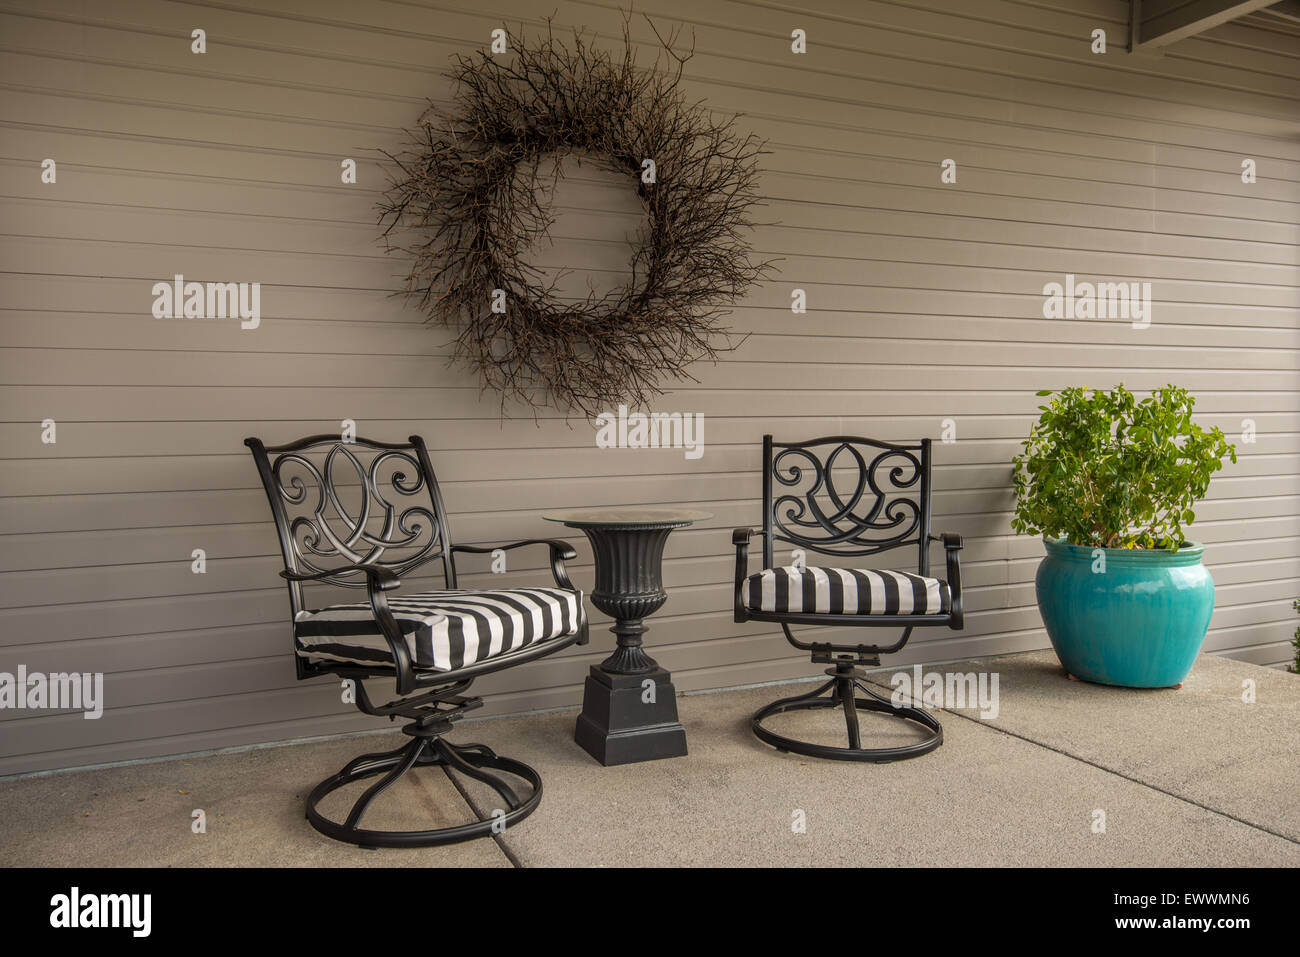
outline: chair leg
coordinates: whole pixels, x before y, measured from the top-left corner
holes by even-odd
[[[854,684],[850,682],[839,680],[836,687],[836,694],[840,699],[845,715],[849,743],[850,749],[861,749],[861,740],[854,689]]]
[[[374,799],[413,767],[426,746],[426,741],[415,739],[404,749],[401,758],[393,763],[392,769],[379,781],[366,790],[354,804],[344,824],[345,829],[356,830],[358,823]]]
[[[845,760],[881,763],[920,756],[934,750],[942,743],[942,727],[932,714],[918,707],[896,706],[889,700],[878,695],[859,680],[865,676],[848,660],[826,670],[831,680],[810,693],[777,700],[756,712],[751,721],[752,730],[759,739],[779,750],[832,760]],[[802,741],[777,734],[763,726],[763,721],[773,715],[789,711],[825,709],[843,708],[849,747],[837,747]],[[889,748],[862,748],[858,712],[864,710],[885,714],[915,723],[929,732],[924,739],[914,744]]]
[[[412,742],[391,751],[362,755],[354,759],[336,774],[317,785],[306,800],[306,816],[316,830],[334,839],[368,848],[387,847],[424,847],[455,843],[499,833],[531,814],[539,805],[542,794],[542,780],[535,770],[521,762],[499,756],[483,745],[455,745],[441,738],[450,725],[433,729],[417,724],[405,729],[414,735]],[[501,795],[507,806],[506,810],[494,810],[489,818],[451,827],[410,831],[384,831],[363,829],[360,825],[372,802],[410,771],[435,765],[486,783]],[[325,796],[341,787],[376,775],[384,775],[357,799],[343,823],[329,820],[316,809]],[[497,770],[521,779],[531,787],[531,793],[523,800],[509,782],[483,769]]]
[[[364,776],[368,773],[378,773],[376,772],[361,772],[363,768],[381,767],[385,768],[391,766],[392,760],[404,753],[410,744],[389,751],[377,753],[370,753],[361,755],[354,759],[339,772],[340,775]]]
[[[444,741],[439,740],[435,744],[440,754],[448,765],[460,771],[467,776],[488,784],[503,798],[511,810],[519,808],[523,803],[506,781],[481,769],[478,765],[474,764],[467,753],[464,757]],[[488,760],[501,761],[495,754],[483,746],[473,746],[482,749],[479,753],[479,760]],[[468,751],[465,747],[460,751]]]

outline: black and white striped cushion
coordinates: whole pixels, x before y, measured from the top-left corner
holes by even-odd
[[[582,592],[557,588],[527,587],[476,592],[462,591],[435,591],[389,598],[388,603],[405,639],[416,668],[444,671],[457,669],[531,644],[577,633],[583,619]],[[294,621],[298,652],[310,659],[362,664],[392,664],[392,654],[367,601],[300,612]]]
[[[751,610],[779,613],[880,615],[931,615],[948,614],[951,607],[951,593],[948,583],[942,580],[894,570],[784,567],[764,570],[748,577],[742,586],[742,602]]]

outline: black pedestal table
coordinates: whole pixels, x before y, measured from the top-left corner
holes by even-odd
[[[605,766],[686,755],[687,751],[685,732],[679,721],[671,675],[645,652],[642,637],[648,629],[642,621],[661,607],[668,598],[662,583],[662,554],[671,531],[711,517],[709,513],[689,509],[639,508],[587,508],[548,513],[543,518],[582,530],[593,545],[596,579],[590,598],[594,606],[615,620],[616,651],[599,666],[592,666],[585,683],[583,709],[576,724],[575,741]]]

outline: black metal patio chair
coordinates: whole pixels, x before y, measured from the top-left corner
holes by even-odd
[[[481,698],[464,695],[476,677],[543,657],[589,639],[582,595],[568,580],[564,562],[577,552],[564,541],[532,539],[496,546],[453,545],[439,489],[423,438],[412,435],[406,444],[342,440],[336,435],[318,435],[270,448],[256,438],[246,438],[270,502],[285,566],[280,576],[288,581],[297,673],[300,680],[326,674],[354,680],[357,707],[366,714],[412,720],[402,729],[411,742],[391,751],[361,755],[315,787],[306,800],[306,817],[323,835],[367,847],[410,847],[453,843],[496,833],[528,816],[540,803],[543,782],[535,770],[479,744],[452,744],[443,737],[456,719],[482,704]],[[366,830],[360,824],[372,801],[412,769],[436,765],[490,785],[506,804],[487,818],[453,827],[407,831]],[[556,587],[459,590],[455,555],[528,546],[547,545]],[[383,774],[357,799],[342,824],[327,818],[316,809],[326,795],[349,783]],[[312,608],[304,599],[305,584],[365,588],[367,601]],[[398,592],[402,580],[422,565],[441,558],[444,589],[412,593]],[[395,680],[397,699],[374,705],[363,682],[371,678]],[[527,782],[532,791],[522,798],[516,785],[493,770]]]
[[[916,626],[963,627],[959,555],[963,540],[956,534],[931,535],[931,442],[889,443],[858,437],[825,437],[797,443],[776,443],[770,434],[763,439],[762,527],[735,529],[733,537],[736,553],[734,621],[778,622],[792,646],[811,653],[813,663],[825,663],[830,680],[810,693],[778,700],[756,712],[751,723],[755,736],[778,749],[821,758],[882,762],[914,757],[933,751],[942,741],[942,728],[933,715],[918,706],[895,705],[866,686],[861,666],[880,666],[880,655],[901,651]],[[770,731],[762,722],[781,712],[842,707],[850,746],[846,748],[796,740]],[[863,558],[903,546],[917,547],[917,573],[875,568],[822,567],[809,562],[775,567],[776,542],[841,559]],[[859,709],[889,715],[919,724],[925,735],[915,743],[895,747],[862,748]],[[801,641],[793,635],[790,625],[903,628],[901,637],[889,645]],[[947,557],[946,579],[929,577],[929,546],[941,540]],[[749,540],[762,534],[763,568],[753,575],[748,572]],[[776,494],[774,484],[789,490]]]

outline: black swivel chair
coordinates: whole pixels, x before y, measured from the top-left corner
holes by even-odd
[[[542,798],[542,780],[534,769],[475,744],[454,745],[443,738],[454,721],[483,702],[464,694],[476,677],[543,657],[589,638],[582,597],[568,579],[564,562],[577,556],[571,545],[559,540],[525,540],[499,546],[453,545],[439,489],[423,439],[415,435],[402,445],[319,435],[269,448],[256,438],[247,439],[270,502],[284,561],[290,601],[298,679],[331,675],[354,680],[357,707],[366,714],[412,719],[402,730],[411,742],[392,751],[362,755],[316,787],[306,800],[306,816],[326,836],[367,847],[411,847],[453,843],[496,833],[531,814]],[[458,826],[414,831],[363,830],[361,820],[374,799],[413,768],[438,766],[487,783],[506,804],[489,818]],[[528,545],[547,545],[556,587],[457,590],[456,553],[484,553]],[[324,817],[316,807],[327,794],[350,783],[380,774],[385,776],[359,796],[342,824]],[[367,602],[308,608],[303,585],[319,583],[366,589]],[[445,589],[412,594],[397,591],[403,578],[434,559],[441,559]],[[362,681],[373,678],[395,680],[397,700],[373,705]],[[532,788],[525,798],[494,769],[522,780]]]
[[[880,762],[920,756],[942,743],[942,727],[930,713],[918,707],[896,706],[863,683],[862,665],[880,666],[880,655],[900,651],[916,626],[963,627],[959,555],[963,540],[956,534],[931,535],[931,442],[889,443],[864,438],[836,436],[795,443],[776,443],[769,434],[763,440],[762,528],[737,528],[732,535],[737,550],[734,598],[734,621],[778,622],[792,646],[811,653],[812,662],[825,664],[831,680],[810,693],[776,701],[754,714],[752,728],[757,737],[778,749],[821,758]],[[842,707],[849,748],[810,743],[777,734],[762,725],[764,720],[783,711]],[[843,559],[862,558],[900,547],[916,548],[916,573],[873,568],[818,567],[811,562],[776,568],[775,543]],[[858,710],[878,712],[914,722],[926,735],[914,744],[885,748],[862,748]],[[890,645],[807,642],[795,638],[790,625],[903,628],[901,636]],[[929,576],[929,544],[941,541],[947,557],[946,580]],[[762,534],[763,569],[750,575],[747,565],[750,538]]]

